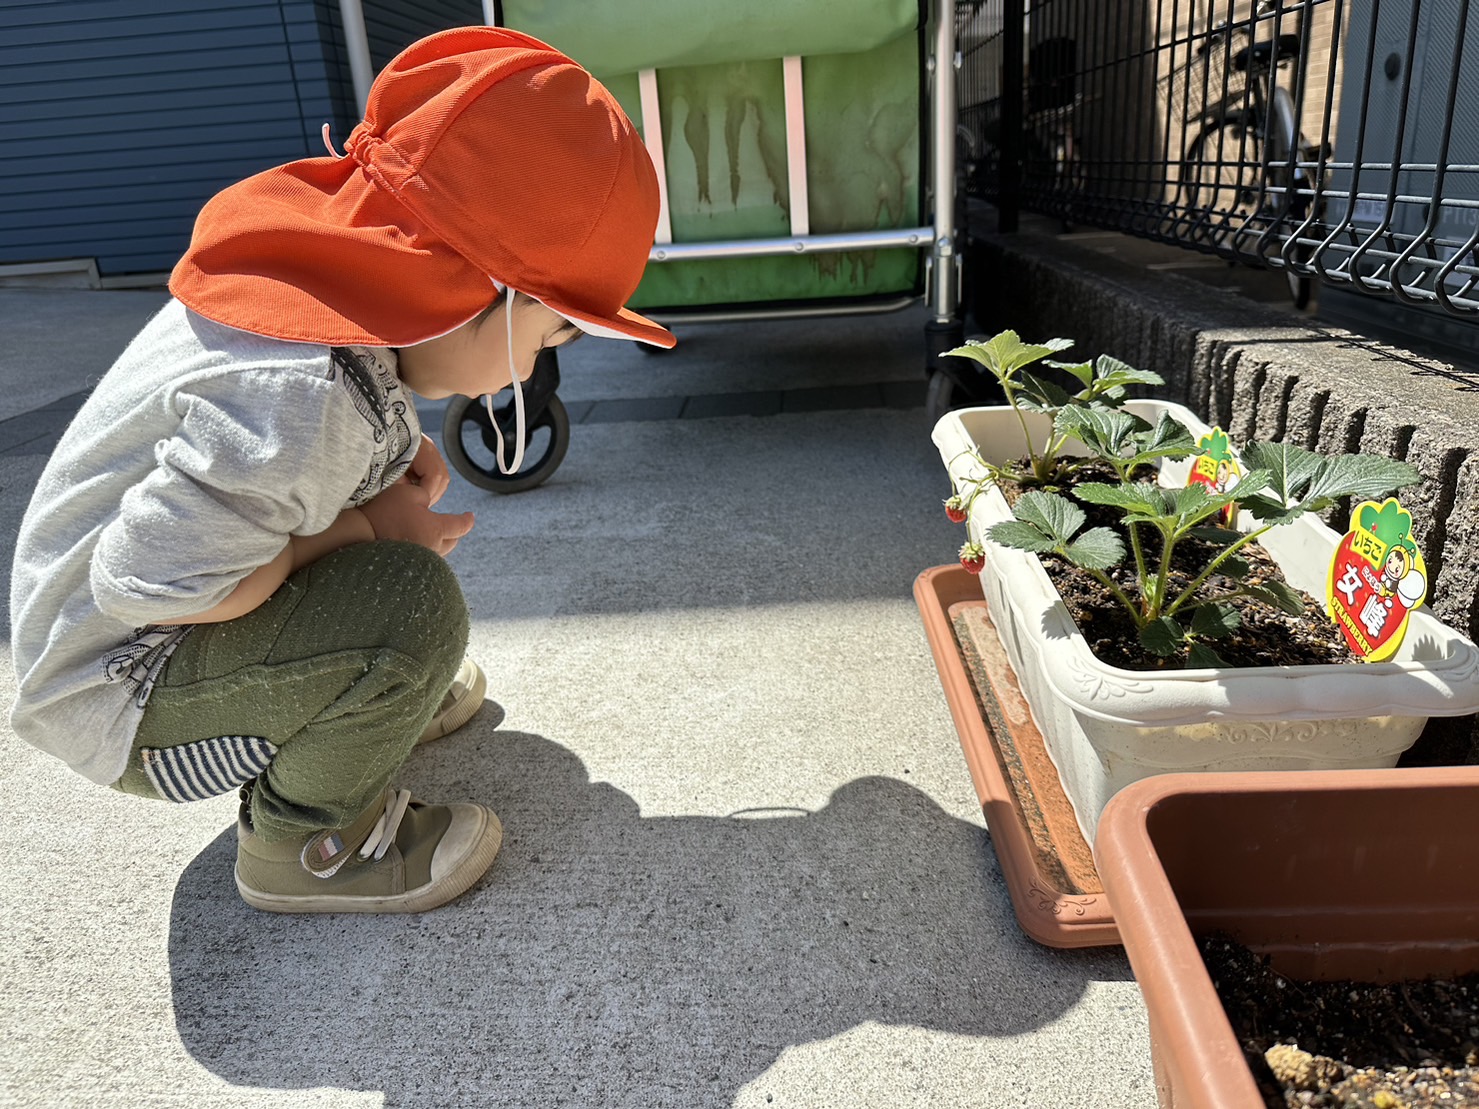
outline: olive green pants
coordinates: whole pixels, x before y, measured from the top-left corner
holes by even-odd
[[[293,574],[261,607],[235,620],[196,626],[174,650],[150,695],[127,768],[115,788],[134,794],[176,800],[229,789],[256,774],[250,814],[256,833],[272,841],[348,825],[377,800],[414,747],[455,676],[468,640],[468,611],[455,575],[442,557],[413,543],[378,541],[346,547]],[[184,797],[171,782],[187,780]]]

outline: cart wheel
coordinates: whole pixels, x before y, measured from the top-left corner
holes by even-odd
[[[932,426],[955,406],[954,401],[958,389],[947,373],[936,371],[929,376],[925,398],[925,405],[927,420]]]
[[[516,474],[504,474],[496,467],[498,440],[483,404],[466,397],[453,397],[447,407],[443,423],[443,449],[453,468],[470,482],[483,489],[502,494],[523,492],[541,484],[557,469],[566,454],[570,438],[570,423],[567,411],[558,396],[550,395],[544,409],[526,427],[526,444],[523,465]],[[504,448],[507,456],[512,443]]]

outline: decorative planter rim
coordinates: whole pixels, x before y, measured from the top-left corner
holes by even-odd
[[[1458,716],[1479,712],[1479,647],[1434,616],[1425,604],[1412,612],[1403,651],[1422,641],[1442,648],[1442,658],[1395,660],[1371,664],[1318,664],[1141,671],[1109,665],[1093,654],[1036,554],[999,546],[984,536],[990,525],[1012,517],[1004,497],[993,485],[974,501],[970,516],[971,535],[989,549],[989,561],[1031,589],[1030,597],[1014,591],[1013,602],[1034,613],[1046,639],[1061,641],[1062,667],[1046,667],[1045,678],[1056,695],[1076,712],[1108,722],[1128,725],[1197,723],[1212,719],[1256,722],[1399,716]],[[957,487],[971,483],[986,472],[968,454],[978,445],[963,423],[983,416],[1009,419],[1011,431],[1020,442],[1014,410],[1004,405],[950,411],[938,421],[931,435]],[[1160,400],[1129,401],[1125,408],[1151,420],[1166,411],[1199,436],[1212,430],[1184,406]],[[1266,544],[1294,528],[1333,553],[1341,537],[1310,513],[1264,537]]]

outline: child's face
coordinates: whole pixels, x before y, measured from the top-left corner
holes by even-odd
[[[507,299],[485,316],[480,316],[445,336],[398,350],[399,377],[414,393],[430,400],[458,394],[474,398],[501,390],[511,384],[509,361]],[[565,344],[582,333],[571,323],[537,301],[518,296],[513,311],[513,359],[521,381],[528,379],[540,350]]]

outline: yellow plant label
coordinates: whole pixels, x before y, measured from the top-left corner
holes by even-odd
[[[1214,427],[1209,433],[1198,440],[1199,455],[1194,460],[1188,478],[1187,485],[1200,484],[1206,486],[1209,493],[1223,494],[1228,492],[1237,484],[1243,473],[1232,451],[1227,435],[1219,428]],[[1224,525],[1230,524],[1237,514],[1236,504],[1229,504],[1220,515]]]
[[[1412,518],[1393,497],[1382,502],[1364,501],[1353,510],[1347,532],[1343,537],[1330,564],[1327,587],[1327,609],[1353,652],[1369,662],[1391,658],[1403,641],[1410,611],[1422,603],[1427,593],[1426,566],[1412,532]]]

